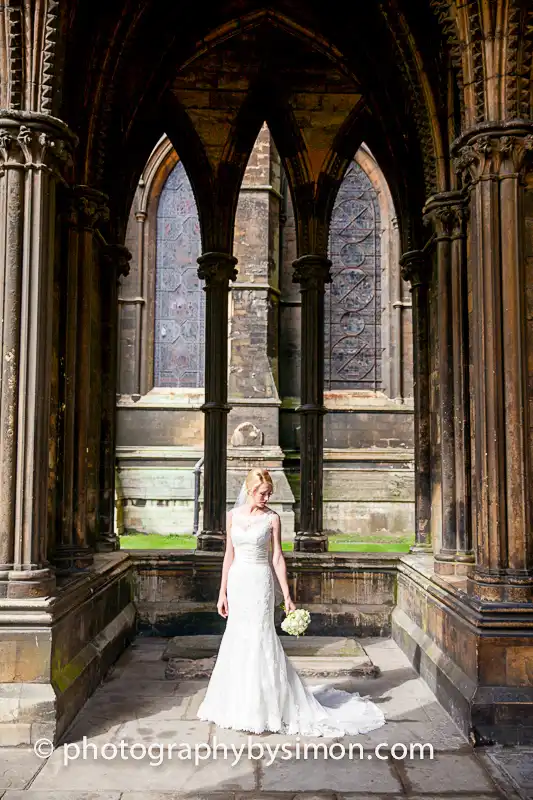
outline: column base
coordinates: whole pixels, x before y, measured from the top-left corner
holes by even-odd
[[[432,552],[432,547],[431,543],[416,543],[409,548],[409,554],[420,555],[431,555],[433,551]]]
[[[54,594],[56,589],[56,574],[53,568],[46,567],[39,569],[14,569],[2,570],[0,573],[0,598],[15,599],[46,597]]]
[[[226,535],[224,531],[202,531],[197,537],[196,551],[213,552],[224,552],[226,545]]]
[[[320,533],[309,533],[300,531],[296,535],[294,541],[294,552],[323,553],[328,551],[328,538],[326,534]]]
[[[487,574],[474,569],[467,579],[467,591],[469,595],[478,600],[483,601],[522,603],[533,604],[533,574],[529,573],[518,574],[507,571],[502,571],[498,574]]]
[[[92,566],[94,559],[93,551],[89,547],[69,545],[58,546],[55,551],[53,560],[58,575],[68,574],[85,571]]]
[[[436,574],[445,575],[461,575],[465,576],[469,574],[475,561],[473,553],[465,553],[446,551],[441,551],[435,555],[434,562],[434,570]]]
[[[95,546],[96,552],[115,552],[120,550],[120,542],[118,536],[113,535],[108,537],[102,537],[97,541]]]

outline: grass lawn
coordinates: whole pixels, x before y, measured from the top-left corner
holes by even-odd
[[[407,553],[414,542],[414,536],[400,535],[391,535],[390,538],[382,534],[376,535],[371,542],[365,541],[361,535],[355,534],[336,534],[329,537],[329,552],[392,552]],[[120,536],[121,549],[163,549],[188,550],[195,549],[196,543],[195,537],[190,535],[165,535],[136,533]],[[293,542],[282,542],[283,551],[293,551]]]

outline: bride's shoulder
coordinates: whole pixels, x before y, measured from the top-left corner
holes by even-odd
[[[266,511],[268,516],[269,516],[270,521],[276,523],[280,521],[280,518],[278,513],[272,509],[271,509],[267,507]]]

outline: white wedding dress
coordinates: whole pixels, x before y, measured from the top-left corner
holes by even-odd
[[[274,620],[275,588],[270,546],[272,511],[249,517],[233,512],[231,534],[234,547],[234,559],[229,569],[227,585],[228,618],[206,694],[197,712],[198,719],[214,722],[219,726],[254,733],[270,732],[330,737],[368,732],[384,724],[384,714],[375,704],[354,694],[323,685],[308,687],[300,677],[285,653],[275,628]]]

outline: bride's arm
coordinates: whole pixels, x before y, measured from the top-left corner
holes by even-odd
[[[273,514],[272,521],[272,540],[273,546],[272,563],[281,587],[284,597],[285,606],[287,613],[295,608],[294,602],[292,601],[287,580],[287,573],[286,564],[281,545],[281,528],[280,519],[278,514]]]
[[[220,614],[225,617],[228,617],[227,597],[226,593],[227,589],[228,572],[234,558],[234,549],[231,536],[232,511],[227,513],[226,538],[226,545],[224,558],[223,560],[222,575],[217,608]]]

